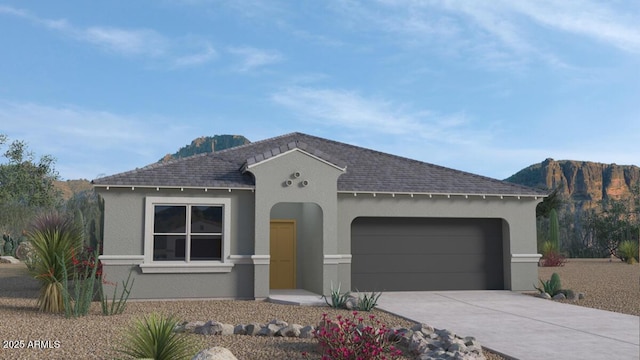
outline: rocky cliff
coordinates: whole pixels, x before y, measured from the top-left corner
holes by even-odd
[[[640,167],[633,165],[604,164],[595,162],[547,159],[540,163],[532,165],[504,180],[511,182],[538,188],[549,189],[559,188],[559,194],[565,202],[565,206],[571,211],[579,211],[598,207],[600,201],[607,199],[630,201],[639,193],[633,190],[640,186]]]

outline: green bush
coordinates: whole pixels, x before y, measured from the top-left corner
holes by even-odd
[[[346,293],[341,293],[341,284],[338,285],[337,289],[333,289],[333,283],[331,283],[331,293],[330,295],[331,299],[331,303],[324,294],[322,297],[329,306],[333,308],[346,308],[346,304],[351,294],[348,290]]]
[[[553,297],[554,296],[561,292],[562,288],[561,287],[561,283],[559,275],[557,273],[553,273],[550,280],[544,281],[540,278],[541,287],[534,287],[541,293],[546,293]]]
[[[636,258],[639,252],[639,247],[638,242],[629,240],[621,242],[618,248],[618,253],[621,260],[626,262],[630,264],[634,264],[637,260]]]
[[[74,220],[56,213],[48,213],[35,217],[32,227],[27,236],[30,242],[37,261],[32,264],[31,274],[42,284],[38,300],[39,311],[50,312],[62,312],[64,308],[63,293],[64,295],[63,281],[74,269],[73,256],[80,251],[82,243],[82,232],[74,225]]]
[[[156,313],[153,313],[135,321],[133,325],[127,330],[125,343],[117,351],[136,359],[175,360],[184,359],[188,359],[195,354],[194,347],[187,335],[174,332],[174,328],[178,322],[176,318],[172,316],[167,316]]]
[[[362,297],[359,293],[358,296],[358,300],[357,309],[363,311],[371,311],[377,304],[377,302],[379,298],[382,294],[382,292],[372,292],[369,294],[365,293]]]

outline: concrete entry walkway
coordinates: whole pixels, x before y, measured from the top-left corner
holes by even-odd
[[[484,346],[498,353],[517,359],[536,359],[550,358],[573,359],[640,359],[640,317],[622,314],[545,300],[511,291],[446,291],[444,292],[386,292],[379,298],[378,308],[414,321],[424,323],[436,328],[450,330],[462,336],[474,336]]]

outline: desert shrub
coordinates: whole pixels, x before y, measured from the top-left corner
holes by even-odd
[[[75,317],[84,316],[88,314],[92,300],[96,294],[95,287],[95,281],[99,271],[98,252],[94,251],[91,255],[88,256],[88,260],[79,260],[72,254],[72,262],[74,266],[72,278],[73,292],[69,291],[69,276],[65,267],[60,263],[63,273],[62,284],[63,282],[63,297],[64,311],[67,318],[72,316]],[[58,258],[59,262],[62,262],[62,259]]]
[[[327,296],[323,295],[322,297],[329,306],[333,308],[346,308],[346,304],[350,297],[351,293],[348,291],[344,293],[341,293],[341,285],[339,284],[336,290],[335,288],[334,290],[333,283],[331,283],[331,294],[330,292],[331,301],[328,300]]]
[[[195,354],[194,348],[189,338],[185,334],[173,332],[178,321],[175,317],[162,315],[157,313],[153,313],[148,316],[136,320],[131,327],[127,329],[125,342],[117,351],[136,359],[174,360],[187,359]]]
[[[639,247],[638,242],[629,240],[621,242],[617,250],[620,259],[630,264],[634,264],[637,260],[636,258],[639,252]]]
[[[386,325],[375,319],[375,315],[370,315],[368,321],[363,318],[358,316],[358,312],[354,311],[351,318],[346,318],[338,315],[334,321],[324,314],[315,332],[315,337],[319,344],[323,359],[347,360],[356,359],[369,359],[374,360],[391,359],[395,359],[402,355],[401,351],[395,348],[394,343],[389,340],[391,330],[386,327]]]
[[[382,292],[372,292],[369,294],[365,293],[363,296],[358,293],[357,309],[363,311],[371,311],[377,304],[378,299],[382,294]]]
[[[63,279],[74,270],[73,255],[79,251],[82,243],[82,232],[74,225],[74,220],[56,213],[46,213],[35,218],[31,228],[27,235],[37,261],[32,264],[31,274],[42,284],[38,300],[39,311],[52,312],[60,312],[64,311],[63,292]]]
[[[562,255],[559,253],[555,252],[551,252],[543,256],[541,260],[541,265],[544,267],[556,267],[563,266],[566,262],[566,258]]]
[[[103,315],[115,315],[123,313],[126,307],[126,304],[135,280],[131,278],[132,270],[131,270],[126,281],[122,281],[123,288],[118,299],[116,300],[117,296],[118,284],[114,282],[107,281],[105,277],[102,278],[102,286],[100,289],[101,306]],[[107,284],[114,287],[113,293],[111,299],[104,293],[104,288]]]
[[[553,273],[550,280],[544,281],[541,279],[540,280],[541,287],[534,287],[541,293],[546,293],[553,297],[554,296],[561,292],[562,288],[561,287],[561,283],[559,275],[557,273]]]

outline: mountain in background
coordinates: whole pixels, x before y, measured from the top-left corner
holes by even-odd
[[[166,155],[158,162],[165,162],[171,160],[190,156],[203,153],[208,153],[222,150],[250,143],[248,139],[240,135],[215,135],[213,136],[205,136],[194,139],[190,144],[179,149],[176,153]],[[82,179],[77,180],[55,181],[53,186],[62,193],[62,198],[66,201],[70,199],[73,195],[84,191],[94,189],[89,180]]]
[[[166,155],[158,162],[164,162],[176,159],[190,156],[203,153],[209,153],[251,143],[248,139],[240,135],[216,135],[212,136],[206,136],[197,138],[192,141],[191,144],[185,146],[179,149],[176,153]]]
[[[538,188],[551,190],[559,187],[559,197],[564,200],[565,209],[573,213],[580,213],[586,210],[599,207],[599,201],[611,199],[632,203],[639,191],[634,191],[640,184],[640,167],[633,165],[604,164],[595,162],[564,160],[557,161],[549,158],[540,163],[524,168],[504,181]]]
[[[61,193],[62,197],[65,201],[69,200],[75,194],[85,191],[94,189],[90,181],[85,179],[80,179],[76,180],[54,181],[54,188]]]

